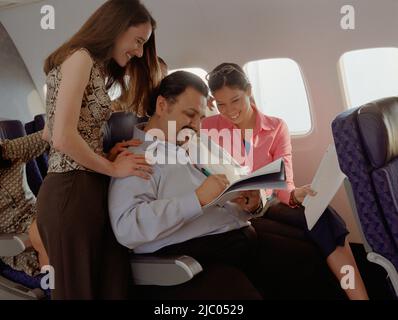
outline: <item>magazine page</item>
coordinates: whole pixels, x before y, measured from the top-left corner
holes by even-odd
[[[233,183],[220,194],[221,195],[203,208],[210,207],[216,205],[222,205],[226,202],[236,198],[239,192],[244,191],[266,189],[282,189],[286,188],[286,178],[285,174],[284,163],[282,159],[279,159],[266,166],[246,176],[241,178]]]

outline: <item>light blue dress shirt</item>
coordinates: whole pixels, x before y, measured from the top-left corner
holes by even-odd
[[[141,124],[134,128],[134,138],[146,141],[141,145],[130,150],[136,154],[143,154],[147,151],[153,154],[186,157],[185,164],[157,164],[153,166],[154,173],[149,181],[133,176],[122,179],[112,179],[109,190],[109,210],[112,227],[119,242],[123,245],[131,249],[136,253],[152,253],[166,246],[187,241],[194,238],[231,231],[250,225],[250,215],[241,209],[236,204],[228,202],[222,207],[217,206],[209,208],[203,210],[195,193],[196,189],[206,180],[206,176],[193,165],[184,149],[174,144],[160,141],[154,142],[152,137],[142,130],[146,124]]]

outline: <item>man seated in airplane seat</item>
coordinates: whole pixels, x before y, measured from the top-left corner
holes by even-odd
[[[28,162],[42,154],[49,148],[48,142],[42,139],[43,131],[40,131],[33,134],[12,140],[0,140],[0,233],[7,234],[17,234],[28,233],[32,247],[27,249],[26,251],[14,257],[1,257],[1,260],[15,270],[22,271],[31,276],[37,276],[40,272],[40,267],[49,264],[47,255],[38,233],[35,219],[36,213],[35,203],[36,199],[26,182],[24,166]]]
[[[208,177],[190,162],[189,155],[181,146],[184,142],[175,141],[175,137],[184,129],[191,129],[197,132],[207,104],[208,88],[200,78],[188,72],[179,71],[165,78],[155,92],[148,114],[151,118],[148,123],[139,124],[134,129],[134,138],[146,141],[142,145],[130,149],[136,153],[156,154],[158,159],[168,155],[179,157],[176,163],[158,163],[153,166],[154,173],[147,182],[133,177],[122,179],[112,179],[109,190],[109,210],[112,227],[119,242],[138,254],[175,255],[186,254],[196,259],[205,267],[214,263],[234,266],[245,272],[256,287],[266,296],[273,279],[283,287],[274,289],[280,291],[280,297],[286,297],[297,289],[294,297],[299,298],[303,287],[311,287],[311,275],[317,273],[316,268],[320,266],[316,259],[306,256],[303,260],[308,277],[304,276],[291,267],[292,261],[288,255],[305,242],[302,241],[295,246],[292,241],[285,243],[285,248],[280,252],[287,253],[282,258],[268,255],[266,235],[258,234],[249,221],[261,205],[260,201],[249,205],[239,199],[233,202],[227,202],[224,206],[204,207],[218,196],[230,184],[225,175],[213,175]]]

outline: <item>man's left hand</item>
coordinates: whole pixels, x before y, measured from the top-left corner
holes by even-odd
[[[237,204],[245,211],[249,212],[253,212],[257,209],[258,209],[261,204],[261,198],[259,189],[254,191],[246,191],[240,192],[239,196],[233,200],[232,201],[232,202]]]

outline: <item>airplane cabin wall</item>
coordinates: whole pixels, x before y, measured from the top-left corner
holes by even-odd
[[[391,0],[376,1],[372,0],[316,0],[297,1],[291,0],[143,0],[158,22],[157,38],[158,52],[168,63],[171,69],[187,67],[200,67],[209,71],[219,63],[227,61],[243,64],[251,60],[284,57],[293,59],[300,65],[307,87],[313,120],[313,131],[306,136],[293,138],[295,182],[299,186],[310,182],[327,147],[333,141],[330,126],[336,115],[345,109],[343,94],[340,87],[337,63],[342,54],[351,50],[375,47],[398,47],[398,39],[396,35],[398,24],[396,17],[398,10],[398,2]],[[100,0],[67,0],[48,0],[48,1],[0,11],[0,19],[13,39],[32,76],[37,88],[41,92],[44,82],[42,64],[46,56],[72,35],[92,12],[104,1]],[[350,241],[361,242],[344,190],[340,190],[332,204],[345,219],[351,232]],[[45,3],[55,6],[56,30],[40,30],[40,9]],[[340,26],[341,15],[340,8],[347,4],[353,5],[356,11],[356,30],[342,30]]]
[[[25,65],[7,32],[0,22],[0,72],[0,119],[18,119],[24,122],[30,122],[36,114],[45,112],[44,106],[30,75]]]

